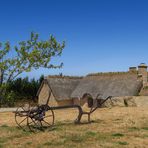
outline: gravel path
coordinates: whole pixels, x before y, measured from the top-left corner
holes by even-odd
[[[16,107],[14,108],[0,108],[0,112],[11,112],[16,111],[17,108]]]

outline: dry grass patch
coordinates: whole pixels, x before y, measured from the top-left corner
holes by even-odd
[[[35,147],[40,148],[44,147],[57,148],[67,148],[71,147],[71,148],[75,147],[80,148],[84,147],[97,148],[107,148],[111,147],[120,148],[124,147],[128,148],[141,147],[146,148],[148,144],[148,108],[135,108],[137,107],[130,108],[124,107],[122,108],[102,109],[98,109],[92,116],[93,122],[90,124],[85,124],[75,125],[73,122],[77,115],[77,113],[74,109],[55,111],[56,117],[55,126],[51,129],[47,131],[35,133],[25,132],[16,127],[13,114],[11,113],[0,113],[0,132],[1,130],[0,139],[0,148],[7,147],[11,148],[24,147],[28,147],[33,148]],[[87,117],[83,117],[83,121],[85,121]]]

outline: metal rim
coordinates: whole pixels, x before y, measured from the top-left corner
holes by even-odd
[[[54,125],[54,113],[52,109],[48,106],[44,106],[46,107],[44,108],[40,111],[41,107],[40,106],[35,110],[31,109],[29,113],[28,112],[27,121],[27,125],[30,130],[30,131],[35,132],[41,131],[41,130],[43,131],[50,128]]]
[[[27,110],[24,110],[26,109],[22,106],[21,106],[17,108],[15,112],[15,121],[19,128],[24,129],[22,130],[26,131],[27,120],[28,112]],[[28,109],[29,111],[29,107]]]

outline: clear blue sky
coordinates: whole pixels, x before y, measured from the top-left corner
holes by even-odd
[[[32,31],[39,32],[41,39],[47,39],[51,33],[60,41],[64,40],[67,42],[61,58],[55,60],[55,62],[63,61],[64,65],[63,69],[57,70],[48,70],[40,69],[27,74],[23,74],[23,76],[30,75],[30,77],[34,77],[38,78],[41,74],[47,75],[52,74],[58,74],[61,72],[66,75],[85,75],[91,72],[123,71],[127,71],[129,66],[137,66],[139,63],[144,62],[148,64],[148,0],[0,0],[0,41],[4,41],[9,40],[12,44],[16,44],[19,41],[27,39]]]

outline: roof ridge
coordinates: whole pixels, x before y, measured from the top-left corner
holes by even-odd
[[[59,75],[49,75],[44,78],[46,79],[52,78],[56,78],[65,79],[63,78],[70,79],[82,79],[84,77],[82,76],[71,76],[61,75],[63,76]]]
[[[126,71],[128,72],[105,72],[91,73],[86,76],[86,77],[93,76],[106,76],[119,75],[123,75],[128,74],[133,75],[131,74],[136,74],[138,73],[134,71],[132,72]]]

